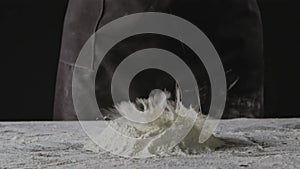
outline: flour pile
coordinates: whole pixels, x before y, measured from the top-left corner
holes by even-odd
[[[199,139],[200,133],[202,129],[206,117],[192,108],[187,108],[181,103],[179,90],[177,91],[176,102],[170,100],[170,94],[167,92],[159,90],[153,90],[148,99],[137,99],[136,103],[126,102],[122,102],[115,106],[115,111],[124,116],[122,117],[108,122],[108,126],[100,135],[97,143],[102,148],[114,154],[129,157],[147,157],[157,155],[180,155],[196,154],[208,149],[208,150],[212,150],[221,146],[224,144],[222,141],[212,136],[205,142],[200,144]]]

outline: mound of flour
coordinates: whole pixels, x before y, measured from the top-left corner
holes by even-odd
[[[127,102],[123,102],[115,106],[115,111],[124,116],[122,117],[108,122],[108,126],[101,134],[97,143],[103,149],[117,155],[132,157],[147,157],[155,155],[180,155],[196,154],[206,150],[213,150],[216,148],[221,147],[224,143],[220,140],[212,136],[206,142],[202,143],[199,142],[199,137],[202,130],[202,127],[206,117],[192,108],[187,108],[183,106],[180,100],[179,92],[177,92],[177,97],[176,102],[169,100],[171,94],[159,90],[155,90],[150,95],[148,99],[138,99],[135,103]]]

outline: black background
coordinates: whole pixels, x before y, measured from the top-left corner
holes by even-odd
[[[0,68],[1,72],[0,115],[0,120],[52,120],[56,73],[59,55],[61,37],[64,17],[67,4],[67,0],[1,0],[0,5],[1,60]],[[266,67],[265,98],[266,117],[300,117],[300,111],[298,107],[300,92],[300,85],[299,78],[300,68],[298,60],[300,56],[299,47],[300,49],[300,7],[297,3],[297,0],[259,0],[262,15],[264,30],[265,60]]]

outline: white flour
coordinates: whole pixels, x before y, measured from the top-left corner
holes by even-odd
[[[155,155],[179,155],[196,154],[206,150],[212,150],[225,144],[220,140],[212,136],[209,140],[201,144],[199,142],[199,136],[206,117],[200,113],[196,113],[194,109],[185,107],[181,104],[180,99],[176,99],[176,103],[169,101],[169,93],[157,90],[152,92],[152,93],[148,99],[138,99],[136,104],[125,102],[116,105],[116,111],[123,115],[123,117],[109,122],[109,127],[103,131],[97,144],[100,145],[104,149],[114,154],[129,157],[147,157]],[[133,122],[127,119],[129,119],[136,121],[152,122],[146,123],[141,123]],[[196,116],[185,116],[188,114],[194,114]],[[180,98],[179,92],[177,92],[177,98]],[[136,109],[141,106],[140,110]],[[137,116],[140,114],[141,117]]]

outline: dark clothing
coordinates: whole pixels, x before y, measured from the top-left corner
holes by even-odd
[[[79,53],[84,44],[91,35],[98,29],[111,21],[126,15],[141,12],[161,12],[173,14],[183,18],[191,22],[204,32],[212,42],[219,54],[223,63],[226,73],[227,83],[229,88],[224,118],[241,117],[261,117],[263,106],[263,55],[262,28],[260,15],[256,0],[165,0],[161,1],[157,0],[70,0],[66,15],[64,27],[60,60],[58,70],[55,101],[54,116],[54,120],[75,120],[76,116],[72,100],[72,78],[74,66]],[[110,84],[113,73],[118,64],[127,56],[138,50],[151,47],[162,48],[172,51],[182,58],[191,68],[197,78],[200,89],[201,102],[204,112],[208,111],[210,99],[210,86],[207,79],[205,70],[202,64],[188,47],[173,39],[156,35],[140,35],[125,40],[118,44],[106,55],[99,68],[97,76],[101,76],[102,81],[96,79],[96,94],[98,102],[100,108],[107,108],[111,106]],[[131,97],[146,97],[151,89],[156,88],[165,88],[172,90],[174,86],[174,81],[164,74],[156,71],[149,71],[138,77],[132,83]],[[144,81],[151,78],[151,84]]]

